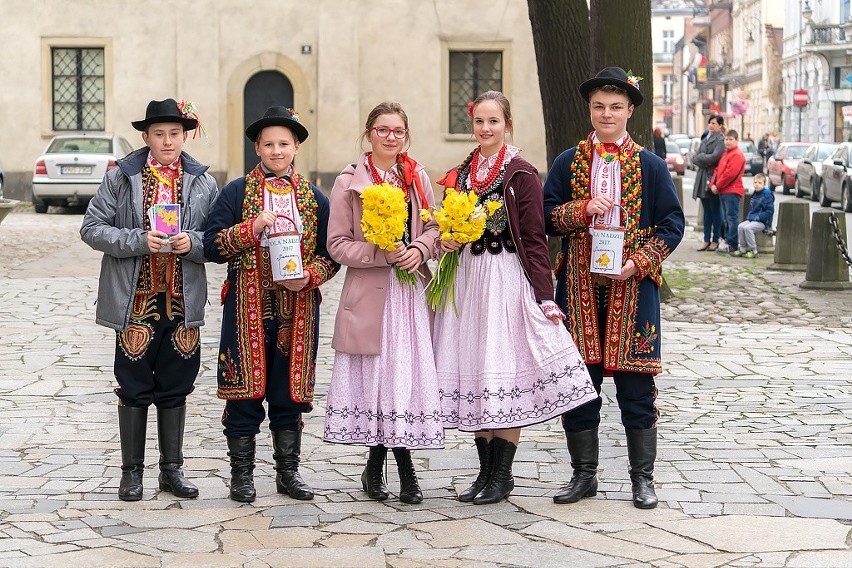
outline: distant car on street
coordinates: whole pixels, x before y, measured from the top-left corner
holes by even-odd
[[[746,159],[744,174],[753,175],[756,173],[762,173],[764,164],[763,159],[759,154],[756,147],[752,141],[740,141],[738,144]]]
[[[817,201],[819,198],[820,187],[822,182],[822,162],[837,149],[837,144],[819,143],[813,143],[805,152],[797,167],[797,172],[795,186],[795,196],[800,198],[808,195],[812,201]]]
[[[94,195],[107,171],[116,167],[116,161],[132,151],[130,143],[122,137],[105,133],[78,133],[57,135],[50,141],[42,155],[36,159],[32,181],[32,202],[37,213],[46,213],[50,205],[86,205]]]
[[[768,187],[773,190],[777,186],[781,186],[783,194],[788,194],[795,186],[796,173],[799,162],[807,150],[811,143],[807,142],[793,142],[780,144],[777,150],[766,162],[767,180]]]
[[[669,141],[666,141],[666,161],[669,171],[674,172],[678,175],[684,175],[685,171],[685,166],[683,156],[677,143]]]
[[[830,206],[832,202],[840,202],[841,208],[847,212],[852,212],[852,166],[849,161],[852,156],[852,143],[846,142],[839,144],[833,153],[822,162],[822,183],[820,187],[819,198],[820,205],[825,207]]]
[[[696,170],[697,166],[693,162],[693,157],[697,152],[700,146],[701,138],[696,137],[691,139],[690,145],[687,151],[684,155],[685,166],[687,169]]]

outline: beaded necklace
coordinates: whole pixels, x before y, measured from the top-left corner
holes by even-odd
[[[503,169],[503,165],[507,146],[503,144],[497,155],[496,162],[489,168],[488,173],[484,180],[477,179],[478,168],[481,157],[481,147],[476,148],[473,155],[470,166],[470,186],[476,195],[480,195],[485,191],[493,187],[495,181],[501,173]]]
[[[387,171],[391,177],[390,181],[384,179],[379,173],[372,160],[372,152],[367,152],[367,161],[373,183],[379,185],[383,183],[387,183],[402,190],[403,191],[406,202],[410,201],[410,188],[400,180],[398,175],[392,170]]]

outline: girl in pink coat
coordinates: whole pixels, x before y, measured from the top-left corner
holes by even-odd
[[[388,447],[392,448],[400,476],[400,500],[408,504],[423,501],[409,450],[413,448],[442,448],[444,444],[437,379],[431,340],[431,312],[426,304],[423,291],[429,276],[425,261],[433,255],[438,233],[435,221],[422,222],[418,212],[435,205],[431,183],[422,166],[402,151],[409,141],[407,115],[398,103],[385,102],[378,105],[369,114],[362,137],[371,143],[371,151],[362,154],[356,163],[346,167],[336,180],[332,191],[327,247],[331,257],[347,268],[336,319],[332,347],[337,351],[327,401],[324,441],[365,445],[370,448],[368,461],[361,478],[363,489],[371,499],[384,500],[389,496],[382,472]],[[367,186],[389,182],[406,193],[409,214],[406,234],[396,250],[388,253],[365,240],[360,224],[363,211],[361,194]],[[415,286],[400,283],[392,268],[394,264],[399,268],[418,275]]]

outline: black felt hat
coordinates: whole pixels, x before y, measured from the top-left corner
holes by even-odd
[[[295,135],[300,143],[305,141],[309,134],[307,129],[299,122],[299,116],[293,109],[282,106],[272,106],[267,109],[262,117],[247,127],[245,133],[249,140],[256,142],[261,130],[266,127],[273,126],[283,126],[290,129]]]
[[[612,85],[625,90],[634,106],[639,107],[643,101],[643,96],[640,91],[638,85],[640,78],[630,75],[619,67],[607,67],[599,72],[593,79],[588,80],[580,85],[579,90],[586,101],[589,102],[591,92],[605,85]]]
[[[198,122],[196,119],[183,114],[174,99],[170,98],[160,101],[151,101],[147,106],[145,120],[133,121],[132,126],[139,131],[143,131],[152,124],[159,123],[174,122],[182,124],[187,131],[196,129]]]

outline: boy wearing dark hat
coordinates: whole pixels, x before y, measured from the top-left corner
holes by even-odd
[[[231,463],[230,499],[251,503],[256,497],[253,476],[255,461],[255,439],[266,413],[263,404],[266,399],[273,442],[277,491],[300,500],[312,500],[314,491],[302,479],[298,469],[301,449],[302,414],[312,411],[319,326],[320,286],[336,274],[339,268],[326,251],[326,235],[330,201],[294,169],[294,159],[309,133],[292,109],[275,105],[246,129],[246,135],[254,144],[260,163],[245,176],[227,183],[213,210],[204,238],[205,253],[211,261],[228,264],[228,273],[221,292],[223,314],[218,366],[218,397],[226,400],[222,419]],[[277,235],[296,236],[300,252],[286,262],[286,268],[295,277],[281,280],[281,258],[270,253]]]
[[[645,509],[658,505],[653,483],[657,419],[655,375],[661,372],[660,347],[660,306],[661,264],[683,238],[684,218],[666,162],[634,142],[627,131],[627,121],[643,100],[638,78],[618,67],[608,67],[580,86],[580,92],[589,105],[593,130],[586,139],[558,156],[550,169],[544,189],[546,231],[551,235],[563,237],[556,265],[556,302],[568,316],[566,324],[587,364],[598,394],[605,374],[613,377],[627,441],[634,506]],[[597,494],[598,432],[602,399],[597,399],[562,415],[573,472],[571,482],[553,497],[556,503],[569,503]],[[592,234],[599,227],[624,227],[621,269],[605,275],[592,266]]]
[[[115,372],[122,460],[122,474],[118,494],[123,501],[138,501],[142,498],[145,447],[148,406],[156,405],[160,459],[159,489],[184,498],[197,498],[198,490],[181,472],[187,394],[191,393],[200,367],[199,328],[203,324],[207,287],[202,238],[207,219],[217,195],[217,184],[204,166],[182,151],[188,132],[199,125],[191,104],[170,99],[149,102],[145,119],[131,123],[141,133],[146,146],[117,161],[117,167],[108,171],[86,212],[80,232],[83,241],[103,254],[96,311],[96,322],[116,330]],[[149,211],[159,209],[168,213],[165,221],[175,226],[172,236],[159,229]]]

